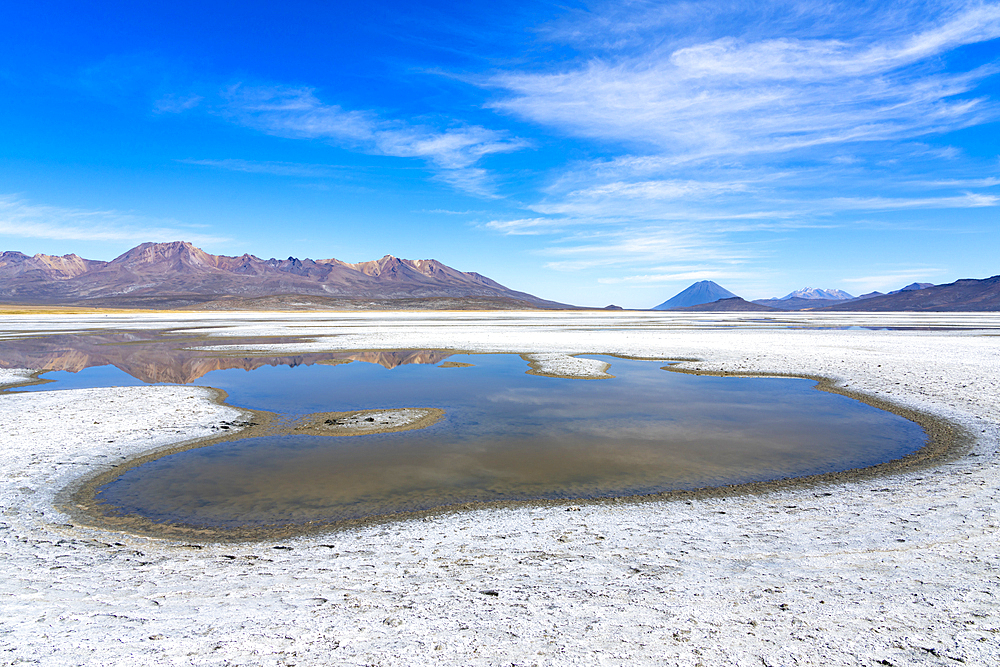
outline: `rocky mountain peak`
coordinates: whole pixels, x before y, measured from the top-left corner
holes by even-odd
[[[51,280],[63,280],[78,276],[97,266],[104,266],[104,262],[83,259],[75,254],[56,256],[39,253],[31,256],[15,251],[7,251],[0,254],[0,268],[9,272],[38,275]]]
[[[110,262],[109,266],[117,268],[147,272],[199,272],[216,267],[215,257],[194,246],[191,242],[177,241],[165,243],[148,242],[139,245]]]

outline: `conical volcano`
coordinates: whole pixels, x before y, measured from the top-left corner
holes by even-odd
[[[721,299],[736,297],[736,295],[712,281],[704,280],[693,284],[670,299],[652,308],[656,310],[666,310],[676,308],[692,306],[715,302]]]

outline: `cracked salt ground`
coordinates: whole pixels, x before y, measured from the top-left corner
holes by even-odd
[[[4,577],[0,581],[0,664],[438,664],[891,665],[996,664],[1000,655],[997,528],[1000,357],[997,338],[961,332],[741,330],[704,324],[700,330],[669,330],[670,316],[631,317],[626,331],[615,316],[576,318],[587,324],[563,331],[554,316],[505,316],[503,329],[464,317],[413,315],[414,325],[386,331],[375,319],[353,318],[350,331],[313,327],[317,345],[342,349],[432,347],[485,351],[607,353],[701,359],[685,365],[716,371],[807,373],[834,377],[858,389],[955,420],[976,436],[970,455],[920,470],[824,487],[791,488],[766,494],[675,502],[467,512],[275,543],[188,545],[64,526],[67,518],[52,509],[54,493],[78,475],[78,465],[105,465],[136,452],[211,433],[211,425],[243,419],[239,411],[210,403],[208,391],[179,387],[140,387],[0,396],[0,544]],[[191,321],[254,329],[257,317],[199,317]],[[50,317],[51,328],[73,329],[74,319]]]

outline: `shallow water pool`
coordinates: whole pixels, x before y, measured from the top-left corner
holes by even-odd
[[[664,362],[595,357],[608,362],[613,379],[587,380],[529,375],[527,361],[514,354],[468,355],[423,350],[414,363],[362,362],[213,370],[195,383],[226,390],[232,405],[276,412],[289,419],[316,412],[408,407],[444,409],[446,417],[428,428],[397,433],[336,437],[298,435],[246,438],[170,454],[127,471],[96,491],[108,512],[138,515],[159,523],[221,529],[250,528],[313,523],[322,524],[478,502],[602,498],[770,480],[863,467],[902,457],[922,447],[927,439],[920,425],[841,395],[817,391],[813,380],[698,376],[665,371]],[[81,372],[47,387],[113,383],[117,372],[104,367]],[[443,360],[471,364],[466,367],[440,367]]]

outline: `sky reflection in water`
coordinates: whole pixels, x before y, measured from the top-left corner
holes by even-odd
[[[224,528],[341,520],[478,501],[617,496],[805,475],[871,465],[906,455],[924,445],[923,429],[910,421],[839,395],[814,390],[812,381],[781,378],[733,378],[685,375],[662,370],[663,363],[609,358],[613,380],[579,380],[526,375],[527,363],[516,355],[452,355],[448,360],[472,363],[474,367],[442,368],[429,364],[409,364],[390,369],[368,363],[216,370],[196,382],[225,390],[232,405],[268,410],[294,416],[315,412],[398,407],[437,407],[447,411],[443,421],[423,430],[343,438],[291,436],[244,439],[173,454],[134,468],[100,489],[100,498],[125,512],[135,512],[155,521]],[[73,385],[113,383],[116,372],[103,367],[73,375]]]

